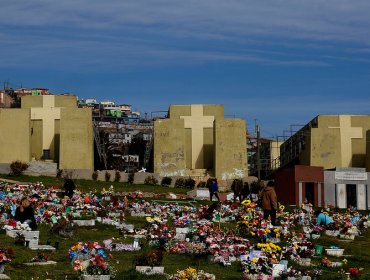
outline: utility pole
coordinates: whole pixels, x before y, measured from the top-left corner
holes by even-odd
[[[257,168],[258,180],[262,179],[261,178],[261,167],[260,150],[260,128],[258,124],[256,124],[257,140]]]

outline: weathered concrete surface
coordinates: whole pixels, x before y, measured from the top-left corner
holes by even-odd
[[[85,169],[93,171],[93,140],[92,117],[92,113],[90,109],[86,109],[62,108],[61,110],[60,133],[60,158],[59,169]]]
[[[27,109],[0,109],[0,163],[10,163],[14,161],[19,160],[27,162],[31,159],[30,148],[31,150],[30,139],[31,134],[30,123],[30,111]]]
[[[246,140],[245,138],[246,132],[246,124],[244,120],[238,119],[219,119],[215,121],[215,175],[218,179],[223,180],[238,178],[242,178],[248,176],[247,165]]]
[[[57,163],[52,162],[36,161],[32,161],[28,163],[30,165],[29,166],[26,171],[22,172],[26,175],[39,176],[39,175],[52,176],[56,176],[57,172]]]
[[[186,166],[185,165],[185,143],[184,120],[180,119],[168,119],[164,120],[159,120],[155,121],[154,126],[154,172],[158,173],[162,176],[174,176],[185,175]]]

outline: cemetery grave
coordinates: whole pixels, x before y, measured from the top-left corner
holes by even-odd
[[[369,222],[368,212],[338,212],[334,209],[324,209],[336,222],[328,227],[314,225],[313,209],[305,205],[296,208],[280,206],[278,213],[278,226],[274,227],[269,221],[263,220],[261,211],[255,202],[246,200],[241,203],[226,201],[216,205],[213,212],[209,212],[211,202],[202,201],[165,199],[147,199],[144,192],[124,192],[109,188],[94,192],[76,192],[72,199],[63,196],[59,186],[45,187],[42,183],[26,184],[0,183],[0,222],[2,230],[0,248],[0,263],[4,269],[3,273],[12,279],[86,279],[168,279],[226,279],[271,279],[275,277],[285,279],[343,279],[369,276],[370,270],[365,264],[370,262],[370,252],[362,249],[370,245]],[[15,222],[10,215],[20,197],[26,195],[31,196],[38,224],[38,231],[31,231],[27,226]],[[105,275],[100,278],[90,275]]]

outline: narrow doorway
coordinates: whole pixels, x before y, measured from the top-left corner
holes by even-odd
[[[315,202],[314,189],[314,183],[312,182],[306,182],[305,185],[305,201],[308,203],[313,204],[311,205],[315,206]]]
[[[346,187],[347,206],[347,208],[351,208],[353,207],[357,208],[357,198],[356,185],[354,184],[347,184]]]

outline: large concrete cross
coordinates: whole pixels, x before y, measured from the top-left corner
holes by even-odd
[[[31,120],[42,120],[42,130],[43,128],[42,135],[43,135],[42,140],[42,144],[43,150],[50,150],[52,145],[55,134],[55,120],[60,120],[60,108],[55,106],[55,96],[52,95],[48,96],[43,96],[43,107],[31,107]]]
[[[340,167],[349,167],[351,166],[352,156],[352,139],[362,139],[363,137],[363,132],[362,127],[352,127],[351,120],[351,116],[349,115],[340,115],[339,118],[339,127],[329,127],[329,129],[339,129],[340,131],[341,154],[341,162],[342,166]]]
[[[200,170],[204,168],[203,150],[204,142],[204,128],[213,128],[214,121],[215,117],[213,116],[204,116],[203,109],[203,105],[191,105],[191,116],[181,116],[180,118],[184,119],[185,128],[190,128],[192,137],[192,165],[191,169],[197,169],[196,163],[198,162],[198,168],[201,164]]]

